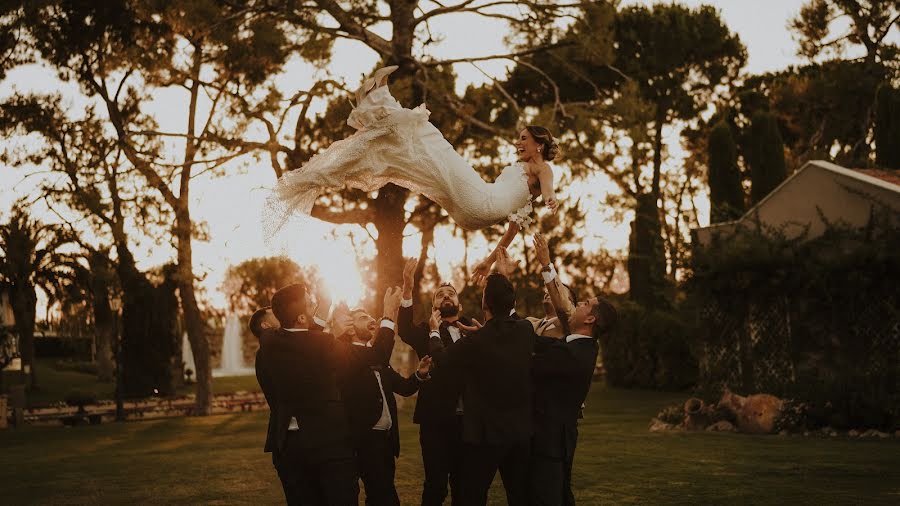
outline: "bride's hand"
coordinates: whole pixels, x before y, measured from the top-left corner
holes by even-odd
[[[555,212],[556,211],[558,206],[558,202],[555,198],[551,198],[546,201],[546,204],[548,208],[549,208],[551,212]]]
[[[494,258],[492,256],[488,256],[473,267],[472,274],[472,281],[476,284],[480,284],[487,276],[489,274],[494,262]]]

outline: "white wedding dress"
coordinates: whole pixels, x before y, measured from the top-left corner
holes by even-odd
[[[347,119],[348,124],[357,130],[351,137],[335,142],[300,168],[282,175],[268,200],[267,227],[273,235],[294,215],[308,215],[318,197],[325,192],[346,186],[370,192],[392,183],[424,195],[444,208],[456,223],[465,229],[476,230],[510,219],[524,228],[531,224],[532,204],[524,163],[520,162],[506,167],[494,183],[487,183],[454,149],[428,120],[430,113],[423,105],[411,110],[402,107],[385,86],[376,88],[363,98]]]

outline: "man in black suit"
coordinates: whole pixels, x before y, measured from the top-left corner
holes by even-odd
[[[549,252],[542,238],[535,237],[536,255],[544,267],[544,282],[555,307],[565,309],[557,312],[560,319],[565,318],[570,332],[566,337],[551,338],[539,337],[533,362],[535,402],[535,431],[532,443],[530,479],[532,504],[539,506],[571,506],[575,504],[571,486],[571,476],[578,433],[577,422],[594,374],[599,348],[598,341],[601,336],[611,331],[618,319],[616,309],[606,300],[596,297],[577,303],[573,308],[563,300],[555,270],[551,266]]]
[[[427,382],[431,368],[431,358],[426,356],[419,363],[417,371],[407,379],[403,377],[388,365],[382,364],[351,370],[342,380],[342,386],[359,474],[365,488],[366,504],[373,506],[399,506],[400,502],[394,484],[395,460],[400,450],[396,400],[393,393],[408,397],[417,392],[423,382]],[[361,309],[354,309],[349,313],[350,325],[345,326],[347,335],[355,346],[367,346],[372,343],[377,326],[376,320]]]
[[[464,408],[461,399],[463,383],[460,373],[451,366],[432,371],[432,379],[421,385],[414,413],[413,422],[419,425],[419,437],[425,477],[421,499],[422,506],[440,506],[447,496],[449,483],[452,505],[457,506],[462,504],[459,490],[462,453],[462,419]],[[412,347],[420,359],[429,355],[429,327],[427,323],[413,324],[413,278],[417,265],[417,259],[408,259],[404,267],[403,298],[398,316],[398,333],[403,341]],[[444,348],[451,348],[465,333],[458,325],[470,326],[472,322],[461,314],[461,308],[457,292],[451,284],[442,284],[432,294],[432,308],[439,310],[441,316],[438,331]]]
[[[536,338],[531,322],[510,315],[515,304],[515,291],[507,278],[500,274],[492,274],[487,279],[483,295],[482,307],[487,321],[482,327],[476,320],[472,333],[446,348],[439,333],[440,311],[434,311],[430,323],[430,345],[437,372],[444,367],[454,367],[462,371],[464,382],[464,402],[463,430],[464,448],[462,478],[462,504],[473,506],[486,504],[488,491],[495,475],[499,469],[506,491],[508,505],[513,506],[528,504],[527,481],[533,418],[531,363]]]
[[[264,334],[257,360],[257,377],[272,412],[274,427],[265,447],[272,449],[273,461],[283,486],[288,504],[343,505],[357,505],[358,483],[344,405],[338,385],[338,377],[360,367],[388,363],[393,346],[394,328],[393,319],[400,301],[400,288],[389,289],[384,300],[385,315],[373,347],[358,347],[338,341],[332,335],[310,328],[313,324],[313,311],[304,284],[294,284],[281,289],[272,298],[272,309],[281,326],[278,330]]]
[[[261,349],[267,334],[280,328],[280,324],[272,311],[271,306],[258,309],[251,317],[248,326],[251,332],[259,341]],[[270,414],[268,423],[266,443],[264,449],[265,453],[272,453],[275,449],[275,428],[274,417],[270,409]],[[257,348],[255,364],[258,378],[260,373],[260,352]],[[268,402],[271,407],[272,402]]]

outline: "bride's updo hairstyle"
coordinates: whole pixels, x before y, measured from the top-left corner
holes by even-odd
[[[541,147],[541,152],[542,156],[545,161],[553,161],[559,154],[560,150],[558,145],[549,130],[540,126],[530,125],[525,127],[528,132]]]

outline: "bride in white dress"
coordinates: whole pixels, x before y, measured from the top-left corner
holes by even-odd
[[[366,81],[357,93],[357,104],[346,122],[357,131],[348,138],[335,142],[298,169],[285,174],[280,178],[268,202],[270,227],[278,231],[294,213],[309,214],[320,194],[346,186],[370,192],[392,183],[423,195],[444,208],[455,222],[465,229],[476,230],[508,220],[508,229],[496,249],[473,269],[476,282],[488,273],[500,250],[508,246],[518,232],[532,223],[532,203],[539,195],[553,212],[557,208],[552,170],[547,162],[555,158],[559,147],[544,127],[530,126],[523,129],[515,143],[519,162],[504,168],[494,183],[487,183],[455,150],[428,120],[430,113],[423,104],[412,110],[403,108],[387,89],[387,77],[397,67],[387,67],[376,72],[374,77]]]

